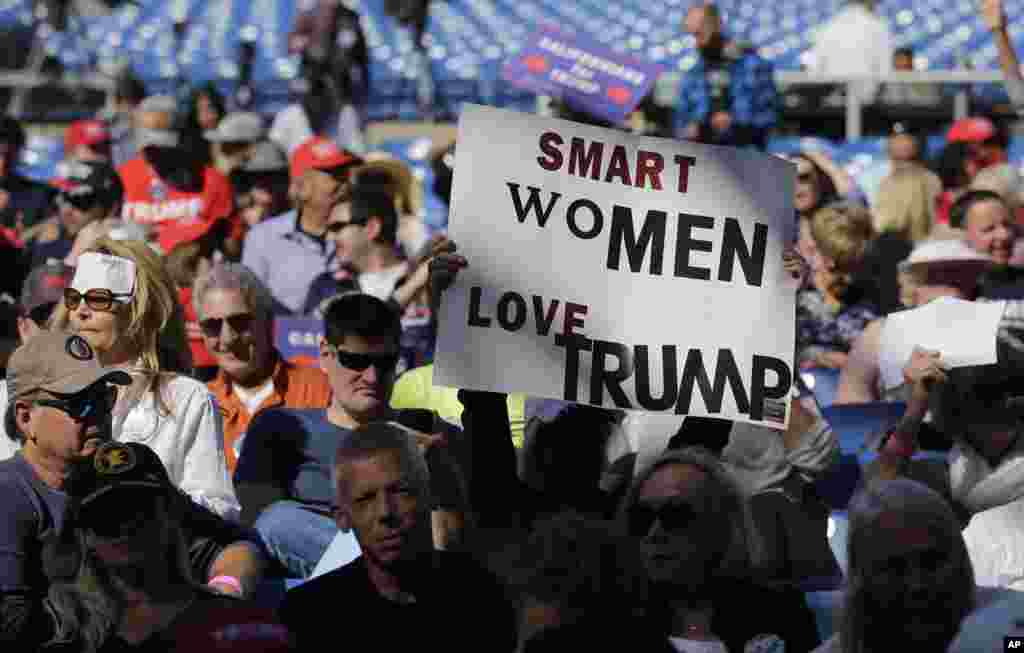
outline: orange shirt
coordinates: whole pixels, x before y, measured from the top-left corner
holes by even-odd
[[[271,395],[261,403],[257,412],[273,407],[301,408],[327,408],[333,395],[326,374],[318,368],[298,366],[283,360],[279,356],[272,375],[274,388]],[[246,430],[253,416],[233,391],[231,380],[220,370],[217,376],[207,385],[216,398],[223,416],[224,444],[229,472],[233,474],[237,461],[233,450],[235,442]]]
[[[203,168],[203,181],[202,190],[198,192],[180,190],[169,185],[160,178],[141,155],[121,165],[119,171],[124,187],[123,219],[152,227],[163,253],[168,253],[177,244],[194,240],[205,234],[216,221],[223,219],[237,219],[233,214],[233,193],[229,180],[222,174],[210,166]]]

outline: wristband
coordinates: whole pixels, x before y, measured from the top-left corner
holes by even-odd
[[[208,585],[221,584],[229,586],[240,595],[244,593],[242,587],[240,580],[237,577],[224,575],[220,575],[215,577],[208,582]]]

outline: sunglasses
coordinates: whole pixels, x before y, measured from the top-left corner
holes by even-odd
[[[353,221],[345,222],[338,221],[326,224],[326,232],[332,235],[336,235],[340,233],[350,226],[361,226],[365,225],[365,222],[359,221]]]
[[[338,362],[342,367],[355,371],[364,371],[372,365],[380,372],[390,372],[396,367],[399,357],[399,353],[381,354],[368,354],[349,352],[332,345],[328,345],[329,350],[337,357]]]
[[[218,338],[222,333],[223,325],[226,321],[233,332],[237,334],[245,334],[250,332],[255,318],[254,314],[245,313],[241,313],[221,318],[208,318],[201,321],[199,325],[203,335],[209,338]]]
[[[39,405],[58,409],[64,412],[73,419],[80,422],[89,419],[95,420],[105,418],[112,412],[117,396],[117,389],[112,386],[105,386],[101,389],[93,389],[86,392],[68,396],[53,395],[59,398],[47,399],[38,399],[35,403]]]
[[[72,207],[81,211],[89,211],[100,204],[100,196],[94,193],[74,194],[65,192],[58,196],[58,202]]]
[[[132,293],[114,293],[107,289],[90,289],[84,295],[71,287],[64,290],[64,301],[65,305],[68,310],[73,310],[77,309],[83,298],[89,308],[98,311],[109,311],[119,298],[128,298],[132,296]]]
[[[805,184],[811,184],[815,182],[814,174],[811,170],[807,172],[797,174],[797,182]]]
[[[681,531],[689,527],[697,519],[697,514],[693,507],[683,499],[678,496],[667,500],[656,502],[639,501],[628,510],[629,531],[631,535],[639,537],[646,536],[656,522],[660,522],[663,528],[668,531]]]
[[[53,312],[58,302],[45,302],[45,303],[38,305],[24,313],[24,316],[27,317],[37,324],[41,326],[46,324]]]
[[[119,539],[131,536],[151,526],[156,518],[158,494],[150,492],[117,492],[116,505],[109,497],[83,509],[80,519],[84,528],[96,536],[108,539]]]

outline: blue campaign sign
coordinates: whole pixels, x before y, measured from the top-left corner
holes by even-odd
[[[299,364],[316,365],[319,358],[319,340],[323,333],[323,320],[314,318],[290,317],[279,317],[274,320],[275,344],[284,359]]]
[[[566,35],[553,30],[540,31],[513,59],[507,61],[503,69],[503,78],[516,86],[541,94],[560,98],[577,108],[617,124],[622,122],[651,89],[657,77],[664,70],[658,65],[640,61],[628,55],[616,53],[603,45],[580,35]]]

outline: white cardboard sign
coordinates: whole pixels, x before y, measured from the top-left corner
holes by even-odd
[[[646,137],[504,110],[466,105],[460,122],[448,233],[470,262],[443,298],[433,380],[439,385],[502,392],[518,392],[600,406],[664,413],[710,415],[783,429],[787,417],[795,343],[795,285],[782,267],[782,252],[796,230],[792,201],[795,170],[791,163],[755,152]]]

